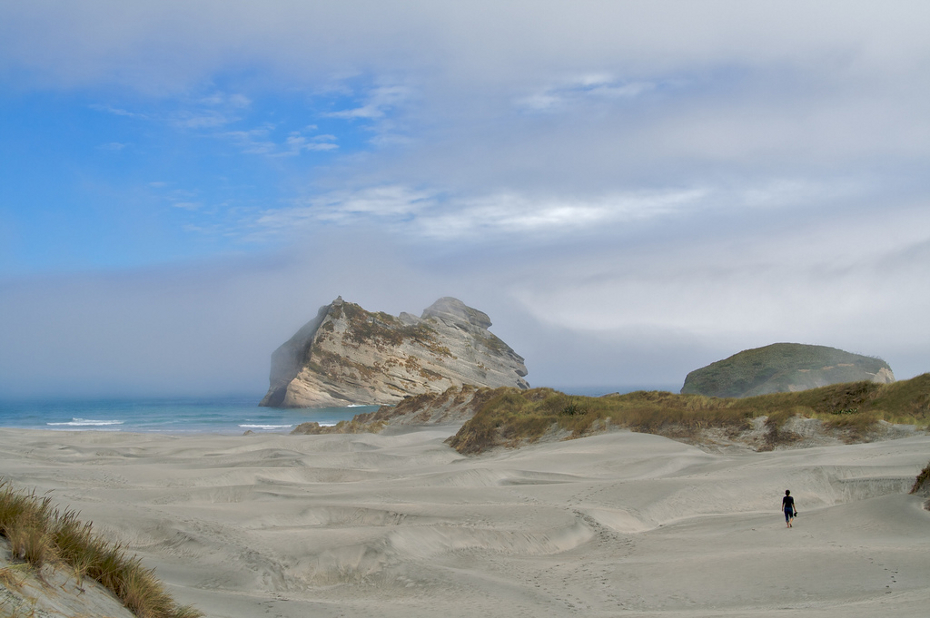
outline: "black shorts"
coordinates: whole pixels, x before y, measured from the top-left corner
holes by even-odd
[[[793,516],[793,511],[790,509],[785,509],[784,511],[786,522],[790,520]]]

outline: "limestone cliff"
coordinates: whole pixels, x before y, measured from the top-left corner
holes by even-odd
[[[689,373],[681,390],[681,394],[698,394],[717,397],[745,397],[783,392],[795,392],[840,383],[866,381],[889,383],[896,381],[887,363],[880,359],[854,354],[830,347],[788,343],[777,343],[765,347],[747,350]]]
[[[269,391],[259,405],[270,407],[322,407],[358,404],[395,404],[407,396],[433,392],[440,393],[453,386],[470,385],[485,387],[514,386],[525,389],[529,386],[523,378],[527,373],[523,358],[488,330],[492,323],[487,315],[453,298],[440,298],[419,317],[403,312],[398,318],[382,312],[368,312],[356,304],[344,302],[341,297],[320,309],[318,315],[273,353]]]

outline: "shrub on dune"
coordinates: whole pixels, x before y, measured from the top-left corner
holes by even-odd
[[[13,556],[36,568],[59,560],[72,568],[79,579],[86,576],[95,580],[113,592],[125,606],[141,618],[199,618],[203,613],[188,606],[178,606],[168,594],[151,569],[145,569],[137,556],[128,556],[119,544],[113,544],[92,532],[92,523],[80,522],[75,511],[68,509],[63,511],[53,508],[49,497],[41,497],[14,489],[7,480],[0,480],[0,534],[10,541]]]
[[[911,494],[926,493],[930,493],[930,462],[919,474],[910,492]]]
[[[930,373],[910,379],[890,384],[863,382],[839,384],[804,391],[772,394],[743,398],[722,398],[657,391],[641,391],[597,397],[570,396],[547,388],[524,390],[508,387],[490,390],[476,407],[474,414],[448,442],[462,454],[477,454],[497,446],[509,446],[538,440],[550,431],[567,432],[573,437],[579,437],[610,425],[647,433],[655,433],[677,438],[693,438],[709,428],[735,435],[752,427],[754,419],[765,417],[767,448],[796,441],[800,437],[784,426],[795,417],[816,419],[850,443],[867,439],[882,421],[911,425],[925,429],[930,425]]]

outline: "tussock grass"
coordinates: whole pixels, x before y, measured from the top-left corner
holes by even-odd
[[[321,425],[317,422],[309,422],[301,423],[291,431],[291,435],[307,435],[340,434],[377,433],[381,431],[387,423],[381,420],[369,422],[364,422],[358,420],[361,415],[357,415],[353,420],[343,420],[332,426]]]
[[[494,389],[477,407],[475,414],[449,442],[462,454],[475,454],[496,446],[536,441],[550,431],[568,432],[573,437],[579,437],[608,424],[637,431],[687,439],[706,429],[718,427],[735,434],[749,428],[755,418],[766,417],[767,442],[772,446],[797,440],[799,436],[783,429],[785,423],[796,416],[822,420],[828,428],[842,433],[850,441],[861,440],[882,420],[894,423],[912,424],[925,430],[930,423],[930,374],[890,384],[863,382],[840,384],[793,393],[779,393],[746,398],[721,398],[656,391],[645,391],[600,397],[569,396],[551,389],[540,388],[523,391],[513,388]]]
[[[91,577],[110,590],[134,613],[141,618],[196,618],[204,614],[188,606],[178,606],[168,594],[151,569],[145,569],[137,556],[129,557],[119,544],[113,544],[93,532],[91,523],[81,522],[74,510],[54,508],[49,497],[37,497],[34,491],[30,493],[15,490],[7,480],[0,480],[0,534],[10,540],[13,556],[36,568],[41,568],[44,564],[60,561],[74,569],[76,578]]]
[[[919,474],[916,478],[914,485],[909,493],[914,494],[930,489],[930,462]]]
[[[48,532],[40,527],[32,525],[26,525],[22,527],[15,527],[9,531],[9,539],[13,556],[26,562],[38,568],[53,561],[57,556],[56,547]]]

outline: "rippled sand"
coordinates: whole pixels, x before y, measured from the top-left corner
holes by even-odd
[[[930,515],[919,498],[905,495],[918,471],[930,460],[930,437],[919,437],[868,444],[756,453],[713,454],[657,436],[622,432],[465,458],[442,443],[456,428],[442,427],[387,435],[251,436],[182,436],[10,430],[0,431],[0,472],[18,485],[51,492],[58,503],[79,509],[98,531],[119,540],[156,570],[180,603],[192,603],[216,617],[523,616],[784,616],[788,614],[844,618],[923,615],[930,600]],[[785,489],[792,489],[801,515],[788,531],[778,508]]]

